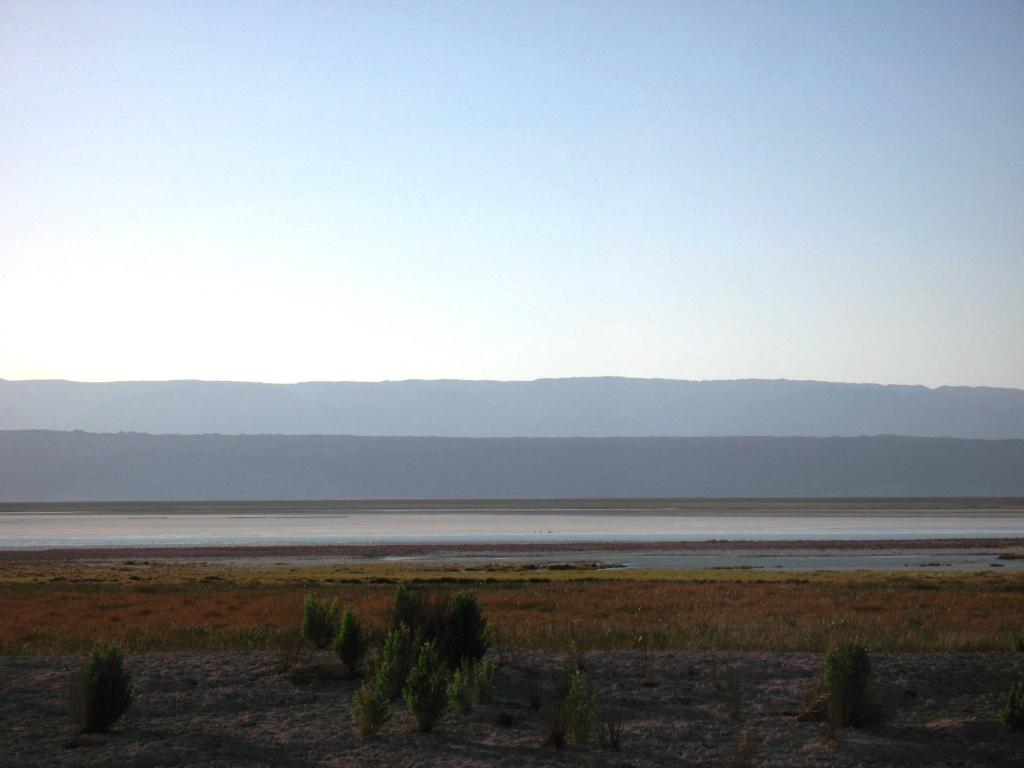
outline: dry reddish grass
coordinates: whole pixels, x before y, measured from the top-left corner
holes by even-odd
[[[1005,650],[1024,630],[1024,577],[1012,574],[983,574],[952,577],[836,575],[784,579],[775,574],[760,581],[746,573],[742,580],[681,580],[633,579],[515,580],[464,584],[478,593],[495,631],[496,645],[523,648],[566,648],[572,638],[595,649],[634,648],[642,635],[648,647],[684,650],[718,650],[819,651],[838,641],[859,642],[874,651],[924,651]],[[99,639],[119,640],[131,650],[223,649],[273,648],[283,628],[296,626],[304,594],[311,591],[353,607],[371,624],[383,625],[390,609],[394,585],[387,583],[279,583],[179,580],[167,578],[154,582],[75,583],[64,581],[0,586],[0,654],[74,652]]]

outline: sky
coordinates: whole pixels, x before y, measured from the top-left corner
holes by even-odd
[[[605,375],[701,379],[773,378],[1024,387],[1024,2],[968,2],[697,2],[60,2],[3,0],[0,4],[0,378],[85,380],[214,379],[277,381],[437,378],[502,379]]]

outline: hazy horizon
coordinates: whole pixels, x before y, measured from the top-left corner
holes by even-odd
[[[186,377],[162,379],[75,379],[62,377],[30,378],[17,379],[0,376],[0,382],[20,383],[45,382],[60,382],[74,384],[154,384],[165,383],[240,384],[293,385],[312,384],[381,384],[458,382],[463,383],[526,384],[548,381],[607,380],[677,382],[701,384],[747,382],[781,382],[801,384],[825,384],[903,388],[920,388],[928,390],[953,389],[999,389],[1019,391],[1024,390],[1024,386],[1009,386],[949,384],[938,384],[932,385],[909,382],[890,382],[816,379],[740,377],[732,378],[688,378],[661,376],[634,376],[609,374],[604,375],[570,376],[544,376],[520,378],[457,378],[453,377],[421,378],[415,377],[387,379],[315,379],[253,380],[192,378]]]

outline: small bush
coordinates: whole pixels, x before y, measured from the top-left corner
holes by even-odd
[[[871,674],[870,660],[867,653],[862,647],[852,644],[847,644],[842,647],[828,652],[825,658],[824,680],[828,703],[828,714],[829,722],[832,727],[843,726],[859,727],[868,724],[873,718],[873,708],[869,696],[869,685]]]
[[[571,659],[567,659],[562,669],[554,675],[553,698],[563,700],[568,696],[571,685],[571,681],[578,670]]]
[[[642,671],[643,669],[642,684],[645,687],[657,687],[660,683],[660,676],[658,664],[658,658],[650,648],[645,646],[643,650],[642,661]]]
[[[599,724],[599,743],[603,749],[613,751],[620,751],[623,728],[622,718],[618,712],[614,710],[609,710],[602,715]]]
[[[389,700],[379,691],[375,684],[367,680],[360,689],[356,691],[353,697],[353,706],[358,732],[361,737],[365,738],[377,732],[391,717],[391,709]]]
[[[396,590],[394,603],[392,611],[392,628],[396,629],[403,626],[411,630],[417,627],[420,616],[421,601],[418,595],[414,594],[404,583],[400,583]]]
[[[446,704],[447,684],[446,675],[433,644],[428,642],[422,646],[417,662],[410,672],[403,691],[403,697],[408,708],[416,720],[418,729],[423,732],[430,732],[444,711]]]
[[[80,670],[73,691],[73,708],[77,726],[82,733],[104,732],[127,712],[133,698],[133,687],[130,673],[125,669],[123,650],[118,644],[101,644],[95,646]]]
[[[368,646],[368,640],[359,622],[351,608],[346,608],[342,619],[340,628],[333,644],[333,650],[345,667],[350,677],[355,677],[361,672]]]
[[[495,653],[497,665],[503,667],[508,666],[510,662],[509,655],[510,648],[513,644],[512,633],[507,627],[503,629],[492,625],[489,630],[493,648]]]
[[[489,646],[489,635],[487,622],[483,615],[478,598],[470,592],[459,592],[452,599],[447,607],[443,637],[438,638],[443,644],[440,650],[443,660],[453,669],[465,660],[478,661],[483,658]]]
[[[1012,687],[1007,699],[1005,706],[999,711],[999,718],[1001,722],[1009,731],[1013,732],[1024,730],[1024,683],[1017,683]]]
[[[741,719],[743,699],[743,691],[741,685],[723,668],[716,664],[714,668],[714,683],[716,690],[723,694],[730,719],[735,721]]]
[[[278,674],[287,675],[300,663],[307,652],[307,644],[300,631],[294,627],[280,633],[276,639],[277,653],[275,668]]]
[[[464,665],[455,671],[447,688],[447,699],[449,708],[455,712],[469,712],[473,705],[473,671],[468,665]]]
[[[418,637],[424,641],[436,641],[444,634],[446,620],[449,609],[449,597],[447,593],[441,592],[431,593],[411,590],[406,584],[400,584],[396,590],[391,622],[392,630],[405,625],[414,637]]]
[[[386,636],[381,656],[376,668],[376,684],[381,693],[390,701],[400,698],[410,671],[417,658],[418,648],[407,625],[400,625]]]
[[[825,722],[828,718],[828,697],[822,677],[816,677],[804,686],[802,692],[802,705],[797,718],[799,722]]]
[[[328,605],[319,601],[312,595],[307,595],[304,602],[300,628],[302,637],[316,649],[323,649],[328,647],[337,635],[339,628],[338,619],[339,609],[336,601]]]
[[[584,671],[587,667],[590,648],[590,644],[584,635],[579,621],[575,621],[570,624],[570,655],[571,661],[574,671]]]
[[[427,594],[415,592],[402,583],[396,591],[392,617],[392,627],[396,629],[403,626],[408,628],[412,636],[423,642],[432,642],[442,662],[452,669],[459,667],[464,660],[477,661],[483,657],[490,645],[490,632],[477,597],[468,592],[460,592],[452,597],[444,593]]]
[[[577,670],[571,679],[568,693],[562,707],[566,727],[571,740],[574,744],[587,744],[597,704],[597,694],[590,691],[585,675],[582,671]]]
[[[471,665],[474,673],[473,686],[473,695],[475,703],[485,705],[491,703],[494,693],[497,669],[495,664],[489,660],[484,660],[477,664]]]
[[[1024,636],[1021,636],[1015,641],[1014,648],[1015,651],[1024,653]]]
[[[545,711],[543,715],[542,736],[542,743],[547,746],[551,746],[557,749],[562,748],[565,744],[567,732],[567,726],[564,708],[560,707],[554,707]]]

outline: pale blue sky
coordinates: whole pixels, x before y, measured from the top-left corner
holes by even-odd
[[[1024,2],[510,2],[494,3],[16,2],[0,2],[0,377],[96,380],[186,378],[292,381],[318,379],[477,378],[608,375],[714,378],[759,377],[1024,387]]]

